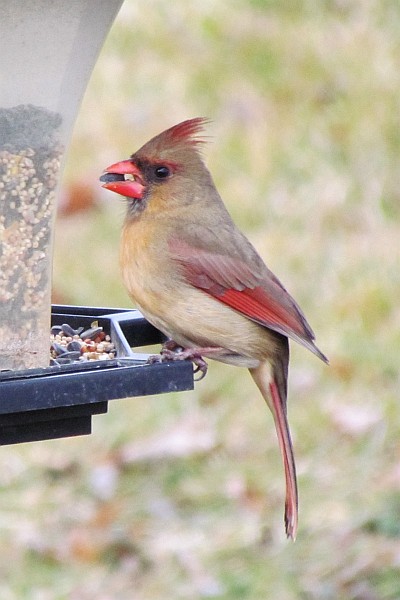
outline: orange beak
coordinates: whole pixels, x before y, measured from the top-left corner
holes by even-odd
[[[129,198],[142,199],[145,190],[145,186],[140,169],[129,159],[114,164],[106,168],[104,174],[100,177],[100,181],[103,182],[102,187],[122,195]]]

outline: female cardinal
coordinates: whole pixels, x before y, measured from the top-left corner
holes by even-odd
[[[287,537],[295,539],[298,520],[298,498],[295,465],[286,409],[289,354],[288,338],[296,340],[326,362],[326,358],[314,344],[314,335],[300,308],[265,264],[249,241],[235,226],[220,197],[199,153],[199,145],[204,142],[198,136],[207,120],[196,117],[172,127],[153,138],[129,158],[108,167],[101,179],[104,187],[126,197],[128,202],[121,243],[120,260],[124,282],[130,295],[146,318],[176,344],[182,351],[172,353],[171,345],[163,350],[167,358],[191,359],[204,371],[205,365],[202,356],[238,366],[247,367],[272,412],[283,459],[286,480],[285,523]]]

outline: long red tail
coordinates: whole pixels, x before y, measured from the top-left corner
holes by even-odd
[[[284,465],[286,485],[285,514],[284,518],[287,537],[295,540],[298,523],[298,495],[295,462],[287,416],[286,404],[287,394],[287,380],[289,357],[288,340],[282,336],[282,349],[278,358],[271,364],[264,362],[255,369],[250,369],[250,373],[261,392],[271,411],[273,416]]]

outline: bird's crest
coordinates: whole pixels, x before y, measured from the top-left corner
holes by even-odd
[[[198,134],[203,131],[204,127],[209,121],[207,118],[202,117],[199,117],[184,121],[170,128],[164,132],[164,135],[171,140],[171,142],[179,143],[183,142],[187,144],[195,145],[200,144],[205,142],[205,140],[198,136]]]
[[[198,117],[184,121],[164,131],[153,138],[142,147],[133,157],[144,155],[144,156],[158,158],[171,150],[177,150],[181,148],[186,148],[190,147],[197,152],[200,145],[207,141],[199,135],[203,130],[204,126],[210,121],[206,118],[202,117]]]

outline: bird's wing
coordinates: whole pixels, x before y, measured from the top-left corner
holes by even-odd
[[[232,252],[220,253],[207,249],[203,244],[194,246],[183,238],[169,240],[169,247],[172,257],[181,264],[185,278],[191,285],[202,290],[256,322],[293,339],[305,346],[326,362],[326,359],[313,343],[314,335],[301,310],[279,281],[265,265],[250,243],[243,237],[246,242],[243,250],[243,243],[232,248]]]

